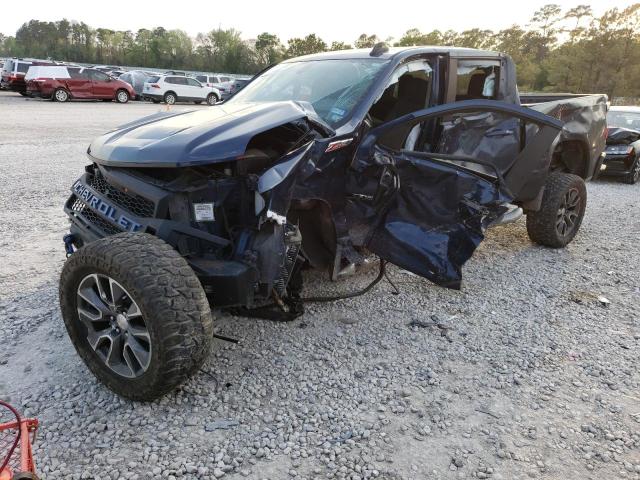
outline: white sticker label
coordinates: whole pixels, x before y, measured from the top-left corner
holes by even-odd
[[[194,210],[195,218],[197,222],[211,221],[215,221],[214,212],[214,203],[194,203]]]

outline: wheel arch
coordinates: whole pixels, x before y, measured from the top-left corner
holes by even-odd
[[[590,156],[590,151],[589,147],[584,140],[576,139],[567,139],[559,141],[553,153],[551,161],[551,171],[569,173],[577,175],[584,179],[589,178]]]

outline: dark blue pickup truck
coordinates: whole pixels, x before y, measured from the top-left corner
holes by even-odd
[[[65,209],[72,225],[65,241],[68,258],[59,283],[62,315],[76,349],[97,377],[116,392],[133,399],[149,400],[171,390],[204,361],[212,339],[211,307],[234,308],[243,314],[290,319],[302,314],[305,299],[300,297],[303,266],[325,270],[332,279],[357,267],[371,252],[381,258],[379,280],[388,261],[447,288],[461,288],[461,270],[490,226],[515,220],[524,214],[531,240],[550,247],[565,247],[578,232],[587,203],[585,184],[599,169],[605,138],[606,96],[589,96],[522,107],[516,84],[515,66],[508,56],[494,52],[442,47],[389,48],[380,44],[372,49],[332,52],[287,60],[263,72],[225,103],[189,112],[165,112],[122,126],[96,139],[88,149],[89,165],[74,185]]]

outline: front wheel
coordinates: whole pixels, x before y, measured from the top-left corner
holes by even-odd
[[[545,184],[541,208],[536,212],[527,213],[526,223],[528,235],[532,241],[542,245],[554,248],[561,248],[570,243],[578,232],[586,210],[587,195],[585,181],[577,175],[565,173],[553,173],[548,176]]]
[[[130,97],[127,91],[125,90],[119,90],[116,94],[116,101],[119,103],[126,103],[129,101]]]
[[[209,106],[216,104],[219,100],[219,98],[214,94],[212,93],[208,95],[206,100],[208,105],[211,105]]]
[[[66,90],[62,88],[58,88],[54,93],[55,102],[56,101],[61,102],[65,102],[69,100],[69,94]]]
[[[150,401],[171,391],[202,365],[208,354],[213,336],[213,326],[210,308],[200,282],[183,257],[164,241],[151,235],[138,233],[123,233],[95,241],[81,248],[68,259],[63,268],[59,288],[62,317],[72,342],[81,358],[98,379],[117,394],[133,400]]]

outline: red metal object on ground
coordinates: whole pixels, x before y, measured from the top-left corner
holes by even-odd
[[[37,480],[32,454],[32,445],[38,425],[38,419],[23,419],[14,407],[0,400],[0,480]]]

